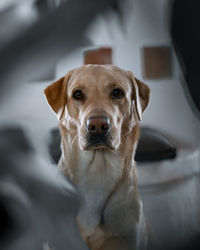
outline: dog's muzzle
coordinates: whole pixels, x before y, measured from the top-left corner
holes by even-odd
[[[104,116],[92,116],[88,118],[86,122],[86,130],[87,134],[86,138],[87,142],[87,149],[94,148],[99,148],[110,147],[110,133],[111,127],[110,120],[108,117]]]

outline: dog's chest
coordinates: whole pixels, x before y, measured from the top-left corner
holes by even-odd
[[[84,153],[80,155],[79,160],[78,167],[75,179],[75,183],[82,197],[82,203],[78,215],[78,221],[82,228],[90,234],[95,227],[100,223],[102,210],[105,202],[110,193],[113,189],[116,183],[122,175],[122,168],[123,164],[117,155],[106,155],[106,153],[96,151],[95,153]]]

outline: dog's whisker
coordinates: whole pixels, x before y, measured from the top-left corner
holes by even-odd
[[[78,137],[78,135],[76,134],[73,139],[71,143],[72,147]]]

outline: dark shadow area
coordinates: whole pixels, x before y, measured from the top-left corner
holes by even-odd
[[[200,112],[200,97],[199,99],[200,92],[200,81],[199,68],[200,46],[200,35],[199,31],[200,15],[199,16],[200,7],[198,1],[193,0],[189,1],[185,0],[181,1],[177,0],[174,0],[171,8],[171,21],[170,30],[173,44],[184,73],[185,78],[191,97],[196,107]]]

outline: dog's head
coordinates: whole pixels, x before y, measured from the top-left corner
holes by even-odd
[[[150,90],[146,85],[134,77],[130,71],[125,71],[115,66],[109,65],[86,65],[69,72],[66,76],[61,78],[46,88],[44,92],[46,96],[48,103],[69,132],[75,131],[81,150],[104,149],[116,150],[125,136],[133,129],[134,125],[140,121],[142,113],[148,105],[150,96]]]

